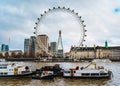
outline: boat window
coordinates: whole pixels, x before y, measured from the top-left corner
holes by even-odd
[[[0,75],[3,75],[3,73],[0,73]]]
[[[65,73],[70,73],[70,71],[65,71]]]
[[[4,75],[7,75],[7,73],[4,73]]]
[[[91,76],[98,76],[100,74],[98,73],[91,73]]]
[[[100,75],[107,75],[107,73],[100,73]]]
[[[89,76],[91,74],[89,73],[83,73],[80,75],[85,76]]]
[[[7,66],[2,66],[4,67],[0,67],[0,69],[7,69]]]
[[[73,72],[76,73],[76,71]]]
[[[4,67],[3,68],[3,69],[7,69],[7,66],[6,66]]]
[[[0,64],[0,66],[7,66],[9,64]]]
[[[13,71],[13,69],[9,69],[9,71]]]

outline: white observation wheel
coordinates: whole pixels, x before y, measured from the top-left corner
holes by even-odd
[[[34,28],[35,29],[35,32],[34,33],[36,35],[36,39],[38,40],[36,41],[40,50],[40,49],[44,51],[47,53],[48,52],[48,48],[46,48],[40,39],[38,39],[38,35],[40,35],[40,34],[51,34],[49,35],[52,38],[56,37],[56,39],[54,41],[56,40],[57,41],[58,35],[55,35],[59,33],[57,31],[61,30],[63,33],[62,35],[63,36],[63,39],[66,38],[67,40],[65,41],[67,46],[67,43],[69,44],[68,42],[66,42],[68,40],[69,41],[69,39],[72,39],[73,36],[75,36],[73,39],[76,39],[77,41],[76,43],[74,40],[71,41],[71,42],[75,42],[75,44],[71,44],[71,46],[68,47],[71,47],[72,45],[75,45],[76,47],[80,47],[83,46],[83,42],[85,41],[85,36],[87,35],[85,33],[87,31],[85,28],[86,27],[86,25],[84,25],[84,20],[81,19],[81,16],[79,16],[79,14],[75,12],[75,11],[70,9],[70,8],[65,8],[65,7],[58,7],[56,8],[56,7],[53,7],[52,9],[49,9],[47,11],[44,11],[44,13],[43,14],[40,14],[40,17],[39,18],[37,18],[38,21],[35,23],[36,25]],[[76,35],[76,33],[73,32],[76,31],[76,28],[74,28],[76,25],[78,29],[77,31],[80,34]],[[67,21],[67,19],[71,19],[72,22],[71,23],[69,23],[70,20]],[[69,33],[68,37],[66,36],[68,32]],[[67,23],[65,23],[64,21],[67,21]],[[63,46],[64,46],[64,41],[63,41]],[[69,18],[66,16],[67,15],[69,16]],[[71,19],[72,16],[74,19]],[[54,23],[54,25],[51,24]],[[74,24],[77,23],[77,25]],[[62,26],[64,24],[64,26]],[[57,29],[55,29],[56,27]],[[73,28],[73,30],[71,28]],[[54,31],[57,30],[57,31]],[[51,17],[51,16],[53,16]],[[58,18],[56,19],[56,18]],[[63,22],[61,23],[61,22]],[[74,22],[76,22],[74,23]],[[56,24],[57,23],[57,25]],[[55,26],[53,27],[53,26]],[[47,32],[47,31],[49,31]],[[64,36],[64,35],[66,35]],[[60,18],[61,17],[61,18]],[[66,17],[67,17],[67,18]],[[72,25],[73,24],[73,25]],[[73,27],[72,27],[73,26]],[[67,28],[66,27],[67,27]],[[54,30],[53,30],[54,29]],[[61,29],[62,29],[62,30]],[[45,32],[45,33],[44,33]],[[75,50],[76,50],[76,49]]]

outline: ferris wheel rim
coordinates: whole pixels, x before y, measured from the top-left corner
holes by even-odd
[[[34,23],[37,25],[33,28],[35,29],[34,35],[35,34],[37,38],[38,34],[38,32],[37,34],[39,24],[41,19],[47,15],[48,13],[53,12],[58,10],[62,10],[68,13],[70,13],[76,16],[76,18],[77,16],[82,27],[81,30],[82,30],[80,39],[79,40],[77,48],[78,47],[84,46],[83,45],[84,40],[85,41],[86,34],[84,33],[88,30],[85,29],[86,25],[84,24],[84,20],[81,19],[81,16],[77,15],[79,14],[77,13],[73,10],[72,10],[69,8],[62,7],[58,6],[59,7],[53,7],[52,9],[48,9],[48,11],[44,11],[44,13],[39,15],[41,16],[37,18],[38,22]]]

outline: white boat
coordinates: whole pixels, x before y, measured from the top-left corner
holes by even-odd
[[[0,62],[0,77],[19,77],[28,76],[32,74],[32,73],[31,69],[27,66],[22,66],[24,65],[13,62]]]
[[[104,78],[111,77],[112,72],[106,69],[102,66],[97,66],[96,63],[91,62],[93,63],[91,63],[85,67],[78,68],[80,67],[78,65],[76,68],[64,69],[63,73],[63,77],[68,78]],[[91,65],[92,67],[93,68],[90,67]]]

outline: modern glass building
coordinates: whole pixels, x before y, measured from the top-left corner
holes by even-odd
[[[55,56],[56,55],[58,50],[58,46],[57,42],[51,42],[50,44],[50,48],[51,54],[52,52]]]
[[[2,44],[1,47],[1,51],[7,51],[5,52],[9,51],[9,46],[5,44]]]
[[[30,54],[31,50],[31,43],[30,39],[25,39],[24,42],[24,54],[25,52],[28,56]]]
[[[36,37],[35,36],[31,36],[30,38],[24,40],[24,53],[26,53],[28,55],[35,56],[35,45]]]

